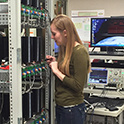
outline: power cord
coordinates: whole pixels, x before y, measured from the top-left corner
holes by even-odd
[[[87,111],[88,114],[89,110],[91,110],[90,115],[91,113],[90,117],[89,122],[88,124],[92,124],[94,111],[95,109],[98,105],[102,105],[105,106],[103,102],[102,104],[100,101],[95,103],[94,105],[94,103],[92,104],[85,99],[84,98],[84,102],[90,106],[88,108]],[[99,96],[99,97],[103,96],[101,95],[104,94],[106,89],[105,90],[105,86],[104,88]]]

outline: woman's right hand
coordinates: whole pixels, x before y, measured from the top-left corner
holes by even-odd
[[[51,68],[53,73],[54,73],[62,82],[65,76],[58,68],[58,62],[57,62],[55,57],[48,55],[46,55],[46,59],[48,59],[47,62],[48,63],[50,68]]]
[[[48,61],[46,61],[51,69],[52,69],[53,73],[55,73],[58,69],[58,64],[55,57],[48,55],[46,55],[46,60]]]
[[[47,62],[49,64],[52,62],[56,61],[56,58],[55,57],[50,55],[46,55],[46,59],[48,59]]]

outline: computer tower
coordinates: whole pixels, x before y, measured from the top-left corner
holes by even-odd
[[[42,45],[42,41],[41,37],[33,37],[33,60],[36,62],[41,62],[41,54],[42,46],[41,43]]]
[[[40,8],[40,1],[38,0],[32,0],[32,6],[36,8]]]
[[[8,122],[10,115],[10,109],[9,102],[10,104],[9,98],[9,94],[0,94],[0,105],[2,108],[1,107],[0,120],[0,124],[3,124]],[[5,103],[6,103],[6,104],[5,105]]]
[[[8,37],[0,37],[0,47],[1,45],[0,52],[0,62],[3,60],[1,59],[8,58],[9,53],[8,48],[9,47],[8,44]]]
[[[33,62],[33,37],[22,37],[21,41],[22,39],[22,45],[21,43],[22,47],[21,45],[22,51],[22,63],[26,63],[25,64]]]
[[[25,64],[33,62],[33,61],[37,62],[41,62],[42,53],[43,54],[44,54],[42,50],[43,45],[42,44],[42,38],[40,37],[22,37],[22,63],[26,63]]]
[[[22,104],[23,102],[22,107],[23,111],[22,109],[23,115],[24,120],[28,120],[29,119],[33,116],[31,108],[31,92],[23,94],[22,99]]]
[[[41,100],[42,102],[41,97],[42,99],[41,93],[41,89],[37,90],[33,89],[35,90],[31,90],[33,91],[22,95],[24,96],[22,97],[23,99],[23,117],[26,121],[27,120],[33,117],[33,115],[36,115],[40,113],[41,111]]]
[[[32,0],[21,0],[21,4],[32,6]]]
[[[41,95],[40,90],[32,90],[32,114],[36,114],[40,112],[41,106],[41,100],[40,102],[41,98]]]

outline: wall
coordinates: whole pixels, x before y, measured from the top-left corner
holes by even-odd
[[[68,2],[67,9],[67,15],[71,17],[71,10],[98,10],[103,9],[105,12],[105,16],[124,16],[124,0],[66,0],[68,1],[67,4]]]

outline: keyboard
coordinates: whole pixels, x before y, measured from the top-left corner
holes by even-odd
[[[94,104],[97,103],[96,105],[99,105],[97,104],[99,103],[111,111],[117,110],[117,107],[119,107],[123,105],[124,103],[124,99],[114,98],[100,97],[95,96],[91,97],[85,97],[85,100],[89,102],[90,104]],[[99,106],[95,106],[97,107]]]
[[[89,55],[95,55],[98,56],[96,55],[105,56],[124,56],[124,52],[103,52],[99,51],[101,52],[89,52]]]

